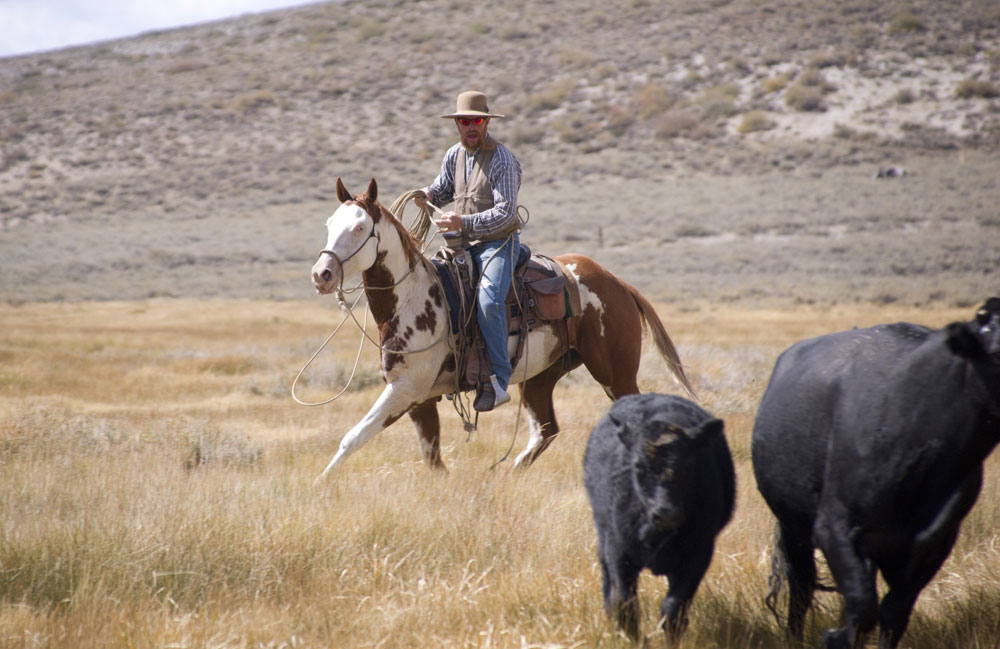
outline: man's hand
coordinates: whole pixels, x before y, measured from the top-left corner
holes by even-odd
[[[413,201],[419,209],[423,209],[426,207],[428,198],[425,190],[421,190],[421,193],[413,195]]]
[[[448,212],[434,219],[434,222],[438,229],[438,233],[445,233],[455,231],[460,231],[462,227],[461,215],[454,212]]]

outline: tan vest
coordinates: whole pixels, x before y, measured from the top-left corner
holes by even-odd
[[[457,213],[463,215],[475,214],[494,207],[492,188],[487,175],[497,143],[492,138],[488,137],[485,143],[474,155],[471,159],[472,168],[467,181],[465,175],[468,157],[465,148],[460,146],[457,156],[455,168],[454,195],[454,206]],[[500,233],[488,240],[494,240],[506,237],[517,229],[517,221],[514,226],[507,231]],[[474,244],[478,241],[468,241],[466,245]]]

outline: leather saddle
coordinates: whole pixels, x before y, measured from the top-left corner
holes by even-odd
[[[576,280],[560,261],[534,253],[527,246],[521,243],[516,261],[512,285],[506,299],[508,337],[518,336],[516,350],[511,357],[511,364],[515,366],[523,354],[525,341],[528,332],[549,322],[566,320],[582,311]],[[491,372],[489,359],[474,311],[478,278],[471,256],[466,249],[442,247],[431,260],[438,272],[448,304],[451,328],[456,340],[456,357],[460,390],[473,390],[483,383],[488,383]]]

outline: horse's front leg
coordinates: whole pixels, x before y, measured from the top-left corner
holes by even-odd
[[[352,428],[342,438],[338,451],[316,481],[318,483],[329,473],[338,466],[350,455],[359,449],[373,437],[398,419],[417,403],[423,400],[411,387],[390,383],[385,388],[368,413]]]

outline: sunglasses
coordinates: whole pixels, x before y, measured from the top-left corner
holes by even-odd
[[[484,121],[484,117],[476,117],[472,118],[463,117],[455,119],[462,125],[467,126],[473,124],[477,125],[481,125]]]

